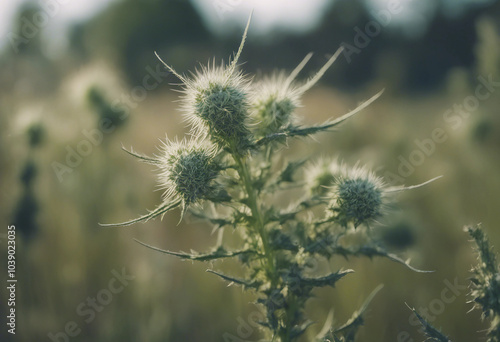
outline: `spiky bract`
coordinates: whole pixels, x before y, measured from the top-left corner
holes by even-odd
[[[344,167],[341,173],[337,178],[328,196],[331,200],[328,208],[333,212],[340,224],[346,228],[349,223],[353,223],[356,228],[359,224],[367,223],[383,215],[385,203],[384,199],[385,195],[384,190],[384,184],[381,178],[377,177],[369,170],[357,166],[351,169]]]
[[[257,122],[256,127],[257,135],[262,136],[278,132],[289,124],[293,122],[293,114],[296,108],[300,105],[299,98],[299,94],[295,88],[291,87],[290,81],[284,73],[278,73],[271,77],[262,80],[255,85],[253,94],[252,105],[255,119]]]
[[[340,54],[343,48],[340,48],[325,64],[315,75],[302,84],[294,84],[295,79],[300,72],[304,67],[312,56],[312,53],[308,54],[296,68],[287,76],[283,72],[275,74],[256,83],[253,88],[252,106],[254,118],[257,122],[256,134],[261,137],[282,131],[294,123],[294,113],[297,107],[301,105],[300,100],[301,96],[308,90],[315,85]]]
[[[306,186],[310,193],[314,195],[325,195],[328,190],[327,187],[331,186],[334,182],[336,178],[340,175],[341,170],[339,165],[337,161],[327,158],[322,158],[318,161],[310,165],[305,172],[306,182]]]
[[[248,116],[248,101],[247,96],[248,82],[241,72],[236,69],[238,61],[243,49],[251,18],[250,16],[241,41],[238,51],[228,65],[222,63],[219,67],[215,67],[215,62],[198,70],[189,78],[181,75],[157,56],[167,68],[183,82],[184,87],[183,91],[185,95],[182,100],[187,119],[192,124],[192,133],[198,137],[202,136],[209,137],[218,147],[240,155],[245,154],[251,146],[251,133],[247,126]]]
[[[164,145],[161,156],[159,157],[160,181],[160,187],[166,191],[164,195],[166,199],[177,198],[181,198],[185,206],[189,205],[203,199],[212,194],[216,187],[214,180],[218,175],[220,171],[220,166],[216,160],[213,148],[206,147],[206,144],[202,144],[195,141],[188,142],[184,141],[180,142],[176,142],[167,141]]]
[[[221,148],[228,148],[242,154],[249,148],[251,135],[248,125],[248,102],[247,95],[248,89],[247,82],[241,72],[228,73],[228,69],[222,65],[218,67],[202,67],[195,75],[193,79],[186,80],[185,95],[182,101],[187,120],[192,126],[193,133],[197,136],[209,136],[212,141]]]

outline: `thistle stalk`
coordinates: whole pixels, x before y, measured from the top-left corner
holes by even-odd
[[[247,165],[246,159],[242,159],[242,157],[236,153],[232,154],[238,166],[237,171],[241,180],[242,180],[248,201],[248,205],[251,211],[253,219],[253,230],[259,235],[262,245],[262,253],[265,257],[267,261],[266,272],[271,282],[271,287],[274,287],[276,280],[274,258],[273,252],[269,245],[267,233],[265,230],[265,226],[261,211],[257,194],[252,184],[253,184],[250,171]]]
[[[183,259],[203,262],[237,257],[248,273],[242,279],[223,274],[213,269],[206,270],[229,282],[254,291],[266,317],[260,324],[274,342],[295,342],[312,323],[305,316],[304,309],[315,288],[332,287],[352,270],[339,270],[322,276],[317,269],[309,275],[308,260],[328,259],[336,255],[347,257],[383,257],[417,271],[406,262],[382,248],[369,234],[370,225],[387,213],[392,194],[418,186],[391,188],[387,187],[383,180],[359,165],[349,167],[334,160],[317,164],[309,169],[303,180],[297,178],[306,161],[289,161],[281,172],[272,167],[278,160],[275,155],[278,145],[286,145],[288,139],[311,136],[331,130],[376,100],[380,92],[347,114],[318,125],[306,126],[298,124],[295,111],[300,105],[300,97],[315,84],[333,63],[343,49],[338,50],[313,77],[301,84],[294,80],[310,58],[310,54],[288,75],[281,73],[260,81],[254,82],[237,69],[248,29],[248,24],[238,51],[229,63],[216,66],[212,63],[187,77],[163,63],[183,84],[182,108],[192,131],[188,140],[166,140],[158,155],[148,157],[130,150],[128,153],[157,168],[160,187],[164,190],[163,201],[157,208],[136,219],[106,226],[123,226],[147,221],[177,208],[181,209],[181,221],[186,212],[211,222],[216,230],[229,226],[240,233],[243,247],[233,251],[225,249],[222,233],[216,245],[211,251],[186,253],[165,250],[137,241],[148,248]],[[317,341],[352,341],[361,323],[367,303],[345,324],[336,328],[329,322]],[[304,197],[286,209],[269,200],[270,195],[293,188],[304,187]],[[359,233],[362,243],[345,246],[343,237]],[[213,203],[214,213],[209,215],[202,209],[205,202]],[[314,218],[312,209],[323,208],[323,217]],[[265,165],[258,170],[258,161],[264,161]],[[224,206],[225,211],[218,211],[218,206]]]

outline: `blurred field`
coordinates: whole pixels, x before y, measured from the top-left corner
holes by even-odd
[[[2,327],[0,334],[1,341],[50,341],[49,335],[64,331],[67,323],[74,320],[81,331],[70,341],[224,341],[224,334],[238,335],[251,313],[259,309],[252,303],[256,298],[204,271],[208,268],[236,268],[231,262],[208,264],[183,262],[139,246],[132,238],[172,251],[207,250],[216,243],[211,227],[190,216],[178,225],[179,212],[168,213],[163,219],[124,228],[100,228],[97,223],[122,221],[142,214],[160,202],[153,167],[138,162],[121,150],[122,145],[148,155],[155,153],[160,138],[180,136],[188,132],[177,107],[172,75],[160,80],[159,85],[130,107],[125,119],[115,117],[109,106],[123,95],[131,96],[147,72],[146,67],[156,68],[157,62],[149,56],[132,80],[121,64],[104,52],[81,57],[76,49],[56,60],[43,56],[34,40],[26,50],[16,55],[5,53],[1,57],[0,130],[1,203],[0,216],[3,225],[17,224],[17,334],[13,340]],[[337,155],[353,165],[358,160],[379,170],[378,175],[398,174],[398,168],[420,147],[414,142],[431,138],[434,130],[441,127],[448,139],[434,145],[434,151],[413,167],[411,174],[401,178],[406,185],[417,184],[439,175],[445,177],[425,187],[402,194],[391,216],[374,230],[396,252],[421,269],[436,271],[430,274],[418,274],[388,260],[336,259],[324,268],[350,267],[356,272],[342,281],[337,288],[319,291],[308,307],[311,318],[316,320],[304,342],[318,332],[332,307],[338,324],[343,324],[377,285],[386,284],[371,305],[358,341],[407,341],[423,339],[409,320],[410,312],[405,304],[431,310],[434,325],[442,328],[453,340],[478,341],[482,339],[480,315],[467,302],[467,290],[459,287],[454,299],[444,305],[441,296],[448,283],[466,285],[475,257],[462,226],[482,222],[500,253],[500,176],[500,87],[495,87],[489,98],[479,102],[478,108],[459,122],[446,120],[445,112],[465,102],[479,84],[478,76],[500,81],[499,17],[482,16],[476,20],[477,35],[471,68],[453,67],[431,91],[407,91],[390,71],[393,60],[379,61],[379,75],[359,85],[345,87],[326,82],[308,92],[298,116],[306,123],[317,123],[346,112],[384,87],[384,97],[334,132],[320,135],[317,140],[292,141],[284,154],[291,159]],[[64,163],[68,152],[88,138],[81,130],[92,131],[104,117],[113,121],[115,131],[102,134],[102,143],[90,144],[90,152],[59,181],[52,162]],[[163,49],[181,63],[179,70],[192,69],[213,54],[224,57],[229,44],[210,45],[193,39],[187,44]],[[134,278],[89,320],[77,312],[81,304],[108,288],[114,271],[124,271]],[[331,74],[347,75],[361,66],[356,61],[350,64],[340,61]],[[289,67],[289,57],[272,57],[276,67]],[[250,58],[258,49],[243,56],[252,71],[259,66]],[[242,340],[257,341],[260,336],[255,328]],[[0,235],[2,259],[6,252],[5,235]],[[93,87],[101,100],[89,100],[89,92]],[[4,285],[0,291],[2,302],[8,296]],[[0,315],[6,317],[8,308],[2,303]],[[5,261],[0,266],[2,276],[7,273]],[[318,53],[313,64],[325,61]],[[148,45],[140,53],[152,55]],[[226,238],[234,233],[227,227]],[[314,65],[302,76],[314,70]]]

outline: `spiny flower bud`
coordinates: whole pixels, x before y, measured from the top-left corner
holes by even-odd
[[[250,20],[249,20],[238,51],[229,65],[222,64],[216,68],[215,61],[212,65],[203,66],[193,74],[192,78],[182,76],[164,62],[166,67],[180,79],[184,85],[182,103],[182,107],[186,114],[187,121],[191,124],[193,136],[207,136],[220,148],[224,148],[242,155],[249,149],[251,143],[251,133],[248,127],[248,81],[241,72],[236,70],[237,63],[242,51],[246,37]]]
[[[356,167],[352,169],[344,168],[342,174],[335,180],[335,184],[331,189],[329,196],[331,200],[329,208],[334,214],[341,225],[345,227],[351,222],[356,227],[361,224],[369,222],[381,216],[384,210],[385,202],[384,184],[380,178],[375,176],[373,173],[363,168]]]
[[[276,74],[269,78],[266,78],[256,83],[253,89],[251,105],[254,118],[257,122],[256,127],[256,133],[260,136],[264,136],[275,133],[294,123],[294,113],[297,107],[301,105],[300,100],[301,96],[308,90],[317,83],[326,71],[333,63],[343,49],[339,49],[315,75],[302,85],[294,84],[294,80],[310,59],[313,54],[308,54],[300,64],[287,76],[283,72]]]
[[[306,186],[312,195],[325,195],[328,190],[327,187],[332,185],[340,173],[340,167],[337,161],[325,158],[322,158],[315,163],[310,165],[305,172],[306,182]]]
[[[158,164],[160,171],[160,187],[165,190],[164,198],[181,198],[185,207],[207,197],[213,193],[216,187],[214,181],[220,171],[220,165],[216,162],[214,151],[210,148],[195,141],[185,142],[187,141],[177,142],[166,141]]]
[[[171,141],[167,139],[163,144],[160,155],[150,157],[137,153],[132,150],[126,152],[142,161],[156,166],[159,171],[159,184],[161,189],[165,190],[162,203],[156,208],[148,213],[137,218],[125,222],[113,224],[103,224],[103,226],[125,226],[152,219],[158,216],[162,217],[166,212],[182,206],[181,220],[189,205],[194,204],[207,198],[213,201],[224,201],[230,199],[219,187],[215,180],[218,176],[222,168],[218,161],[217,149],[206,141],[193,140],[189,141]]]
[[[420,184],[406,187],[404,186],[388,187],[382,179],[366,168],[355,165],[352,169],[343,165],[339,165],[339,172],[334,181],[334,185],[330,189],[330,191],[327,196],[330,200],[328,210],[332,212],[338,223],[346,228],[349,223],[353,223],[355,228],[361,224],[366,224],[378,218],[383,215],[386,209],[389,195],[401,191],[415,189],[430,183],[442,176],[439,176]]]
[[[251,135],[247,125],[248,115],[247,86],[243,76],[239,73],[228,75],[223,65],[219,67],[203,68],[190,83],[183,101],[188,120],[192,125],[196,135],[208,134],[212,141],[222,148],[228,148],[241,152],[249,148]]]
[[[265,136],[269,134],[275,133],[289,124],[293,122],[293,114],[295,110],[300,104],[298,94],[290,87],[290,83],[287,79],[284,73],[280,73],[256,83],[252,103],[254,117],[257,122],[256,127],[256,133],[260,136]]]

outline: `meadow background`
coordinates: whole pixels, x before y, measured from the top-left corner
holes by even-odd
[[[152,52],[156,52],[182,73],[213,58],[226,60],[236,48],[252,6],[256,10],[242,58],[244,71],[258,75],[277,69],[291,70],[309,52],[316,53],[301,77],[308,77],[341,45],[350,46],[317,86],[307,94],[298,115],[303,122],[314,123],[342,115],[384,87],[382,98],[333,133],[322,134],[315,140],[292,141],[283,152],[288,159],[337,155],[347,162],[368,164],[398,184],[413,185],[442,174],[443,178],[424,188],[403,193],[391,217],[373,229],[392,250],[422,269],[435,270],[433,274],[419,274],[384,259],[334,259],[331,268],[350,267],[357,272],[341,281],[335,289],[322,289],[308,307],[309,315],[317,321],[305,341],[317,332],[332,307],[338,324],[344,323],[378,284],[386,284],[371,305],[358,341],[423,341],[405,303],[427,311],[429,320],[456,341],[481,341],[485,326],[467,300],[469,270],[476,260],[463,225],[481,222],[500,252],[500,86],[500,44],[500,6],[498,1],[400,1],[395,14],[390,12],[392,1],[273,1],[194,1],[126,0],[104,1],[94,8],[65,1],[3,3],[0,54],[0,222],[0,253],[5,261],[7,225],[17,225],[17,335],[8,335],[4,323],[7,313],[5,285],[0,287],[1,341],[257,341],[260,337],[251,320],[257,310],[253,296],[227,284],[204,270],[236,267],[232,263],[192,264],[141,247],[133,238],[173,251],[207,250],[217,241],[211,227],[190,216],[178,225],[179,212],[172,212],[159,220],[124,228],[101,228],[97,223],[123,221],[140,215],[160,202],[153,169],[122,152],[121,145],[149,155],[155,153],[160,139],[184,135],[187,131],[175,101],[178,97],[175,77],[166,73]],[[132,278],[119,293],[111,293],[110,281],[123,271]],[[1,261],[0,274],[6,276],[6,262]],[[90,306],[88,298],[97,297],[97,307]],[[67,336],[68,322],[75,322]]]

